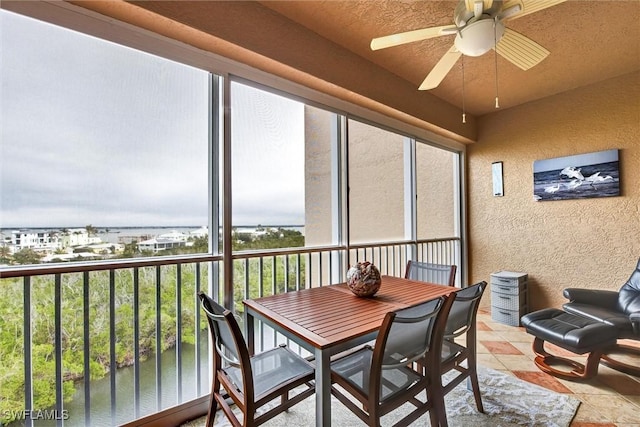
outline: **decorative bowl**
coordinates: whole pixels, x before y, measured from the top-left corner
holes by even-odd
[[[358,297],[369,297],[374,295],[379,290],[381,283],[381,278],[380,273],[377,267],[369,262],[359,262],[348,270],[346,277],[347,277],[347,284],[350,290]]]

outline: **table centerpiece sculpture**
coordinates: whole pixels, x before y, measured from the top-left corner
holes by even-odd
[[[347,277],[347,284],[350,290],[358,297],[369,297],[374,295],[379,290],[381,283],[381,276],[377,267],[370,262],[364,261],[366,262],[359,262],[348,270],[346,277]]]

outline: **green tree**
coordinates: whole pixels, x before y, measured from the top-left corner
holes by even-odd
[[[305,243],[304,235],[300,231],[281,228],[268,228],[265,233],[255,236],[248,233],[234,233],[233,244],[233,250],[239,250],[266,249],[302,247]]]
[[[90,372],[84,372],[83,352],[84,326],[83,316],[85,287],[82,273],[62,275],[62,356],[65,400],[73,397],[73,383],[86,376],[95,379],[108,375],[110,357],[109,314],[110,274],[107,270],[90,272],[89,300],[90,304],[89,326],[90,334]],[[178,270],[176,266],[160,266],[161,284],[156,283],[157,267],[139,267],[138,321],[140,337],[140,359],[144,360],[154,354],[156,345],[156,294],[161,297],[161,349],[173,347],[177,341],[194,344],[195,328],[206,331],[206,318],[201,316],[199,325],[195,325],[195,311],[199,309],[195,301],[196,264],[186,264],[181,266],[180,273],[182,311],[177,313]],[[0,387],[3,397],[0,401],[0,412],[10,410],[19,411],[24,406],[23,359],[23,281],[19,278],[0,279],[4,297],[0,299],[0,367]],[[31,300],[39,303],[32,305],[32,327],[34,394],[35,409],[45,409],[55,401],[54,354],[55,325],[54,321],[55,297],[53,275],[33,276],[31,284]],[[256,259],[234,261],[235,299],[238,314],[243,311],[242,298],[282,292],[299,280],[304,285],[305,259],[296,268],[296,255],[286,255],[260,262]],[[131,365],[135,357],[132,322],[134,309],[133,286],[133,270],[119,268],[115,273],[115,285],[113,289],[115,299],[116,361],[118,367]],[[280,228],[267,230],[264,234],[242,241],[241,249],[254,249],[304,246],[304,237],[300,232]],[[192,238],[193,245],[177,248],[178,253],[205,253],[208,249],[208,237]],[[24,263],[39,262],[39,256],[34,250],[22,250],[17,257]],[[126,256],[140,256],[136,241],[126,245]],[[208,263],[201,264],[201,283],[208,283]],[[177,337],[176,322],[179,317],[182,323],[182,335]],[[246,296],[244,277],[248,277],[249,285]],[[260,276],[266,281],[260,290]]]
[[[14,254],[13,257],[14,263],[22,265],[31,264],[39,264],[41,259],[41,255],[32,249],[28,248],[25,248]]]
[[[86,225],[85,228],[89,237],[95,236],[98,232],[98,229],[90,224],[88,225]]]
[[[202,237],[197,237],[194,239],[194,243],[192,247],[194,253],[204,253],[208,252],[209,248],[209,243],[207,235]]]
[[[8,246],[0,246],[0,264],[10,264],[12,260],[11,256],[11,252]]]
[[[137,240],[133,240],[129,243],[126,243],[123,252],[121,256],[123,258],[131,258],[135,257],[139,254],[137,244],[138,244]]]
[[[62,275],[61,305],[62,313],[62,358],[65,401],[74,395],[74,382],[83,379],[87,374],[92,380],[107,376],[110,359],[109,313],[110,283],[110,273],[106,271],[90,272],[89,300],[90,304],[89,324],[90,336],[90,372],[85,373],[83,360],[84,298],[83,273]],[[0,369],[0,388],[2,396],[0,400],[0,414],[13,410],[17,414],[24,404],[23,337],[21,326],[23,321],[23,284],[20,278],[0,279],[4,297],[0,299]],[[55,334],[54,311],[55,307],[54,276],[33,276],[31,283],[31,300],[39,302],[31,306],[34,393],[34,409],[45,409],[55,402],[55,364],[54,344]],[[181,283],[182,313],[176,312],[178,270],[176,266],[161,266],[162,282],[159,291],[161,299],[162,349],[171,348],[178,340],[194,344],[195,328],[206,329],[205,318],[201,317],[202,325],[195,326],[195,264],[182,265],[180,275]],[[131,365],[134,359],[133,342],[133,274],[128,268],[115,271],[115,294],[116,362],[118,367]],[[155,348],[156,295],[158,291],[156,281],[156,267],[139,269],[139,320],[141,361],[154,354]],[[183,332],[181,337],[176,336],[176,322],[179,316],[182,322]],[[205,264],[201,270],[203,282],[207,281],[208,270]],[[0,424],[11,420],[0,419]]]

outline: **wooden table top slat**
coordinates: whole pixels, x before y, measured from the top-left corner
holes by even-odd
[[[340,294],[334,294],[334,292],[328,292],[322,288],[314,288],[310,289],[282,294],[288,297],[276,298],[263,303],[273,310],[276,310],[283,315],[287,315],[294,312],[297,317],[302,318],[308,315],[317,315],[316,308],[318,304],[328,304],[340,297]],[[259,300],[264,301],[264,298]]]
[[[308,289],[244,301],[245,305],[252,310],[268,318],[283,328],[295,334],[317,348],[330,347],[377,330],[380,326],[387,312],[399,309],[445,295],[457,290],[457,288],[410,280],[389,276],[383,276],[380,289],[374,297],[366,298],[357,297],[343,284]]]

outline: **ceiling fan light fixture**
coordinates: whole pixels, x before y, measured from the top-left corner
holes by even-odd
[[[487,19],[482,19],[466,26],[457,34],[454,42],[455,46],[463,55],[476,57],[483,55],[496,46],[504,34],[505,28],[503,23],[499,20]]]

